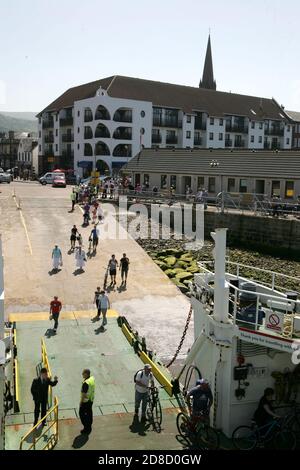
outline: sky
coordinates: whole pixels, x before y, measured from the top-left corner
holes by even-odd
[[[70,87],[117,74],[197,87],[202,73],[209,30],[211,35],[214,72],[218,90],[274,98],[287,109],[300,111],[300,30],[299,25],[300,3],[296,0],[128,0],[1,0],[0,17],[0,111],[40,111]]]

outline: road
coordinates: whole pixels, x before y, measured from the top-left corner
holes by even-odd
[[[105,226],[100,227],[102,232],[97,255],[88,259],[84,273],[74,276],[75,264],[74,254],[69,253],[70,240],[70,230],[73,224],[80,228],[86,250],[91,227],[81,229],[82,215],[80,207],[76,206],[75,211],[70,214],[70,186],[65,189],[42,186],[34,182],[14,182],[9,185],[0,184],[0,209],[1,213],[0,230],[2,235],[5,272],[5,301],[6,313],[47,312],[51,298],[56,295],[62,300],[65,310],[92,310],[95,287],[102,286],[105,271],[110,255],[114,252],[119,260],[124,251],[130,259],[130,268],[127,290],[120,290],[120,275],[117,281],[117,288],[109,293],[113,308],[126,317],[135,329],[147,339],[147,343],[165,361],[172,356],[180,340],[189,308],[189,302],[135,241],[131,239],[115,239],[105,236]],[[58,244],[63,252],[63,267],[59,273],[51,275],[51,255],[54,244]],[[192,324],[182,351],[181,361],[193,340]],[[103,205],[108,227],[112,226],[115,220],[107,206]],[[126,233],[118,226],[120,233]],[[16,208],[19,203],[21,209]]]

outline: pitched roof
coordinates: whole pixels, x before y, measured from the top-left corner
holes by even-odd
[[[211,47],[210,35],[209,34],[204,66],[202,80],[200,80],[199,87],[202,88],[216,90],[216,83],[214,79],[213,70],[213,65]]]
[[[271,151],[232,150],[234,151],[226,150],[194,149],[144,149],[122,168],[126,171],[167,174],[200,175],[207,175],[216,176],[221,174],[228,176],[277,178],[290,178],[291,180],[300,179],[300,151],[279,151],[278,153]],[[217,168],[212,168],[210,164],[212,160],[217,160],[219,164]]]
[[[246,116],[253,120],[258,120],[267,118],[276,120],[289,119],[285,113],[274,99],[270,99],[193,87],[135,78],[116,75],[69,89],[42,111],[57,111],[60,109],[73,106],[74,101],[94,97],[100,86],[104,89],[108,89],[108,94],[112,97],[152,102],[153,106],[160,106],[168,108],[182,109],[184,112],[203,111],[207,112],[211,116],[216,116],[235,115]]]
[[[300,122],[300,112],[292,111],[286,111],[286,115],[287,113],[288,115],[292,120]]]

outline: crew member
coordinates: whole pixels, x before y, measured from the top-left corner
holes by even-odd
[[[93,413],[92,408],[94,399],[95,391],[95,379],[91,374],[89,369],[84,369],[82,373],[83,381],[81,391],[81,396],[79,408],[79,416],[84,429],[81,430],[81,434],[90,434],[92,430],[93,417]]]

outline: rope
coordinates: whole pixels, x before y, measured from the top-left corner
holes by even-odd
[[[176,351],[173,357],[167,365],[164,366],[168,368],[174,363],[181,349],[186,336],[189,325],[191,318],[193,310],[191,305],[190,308],[187,318],[187,320],[185,326],[180,342]]]

